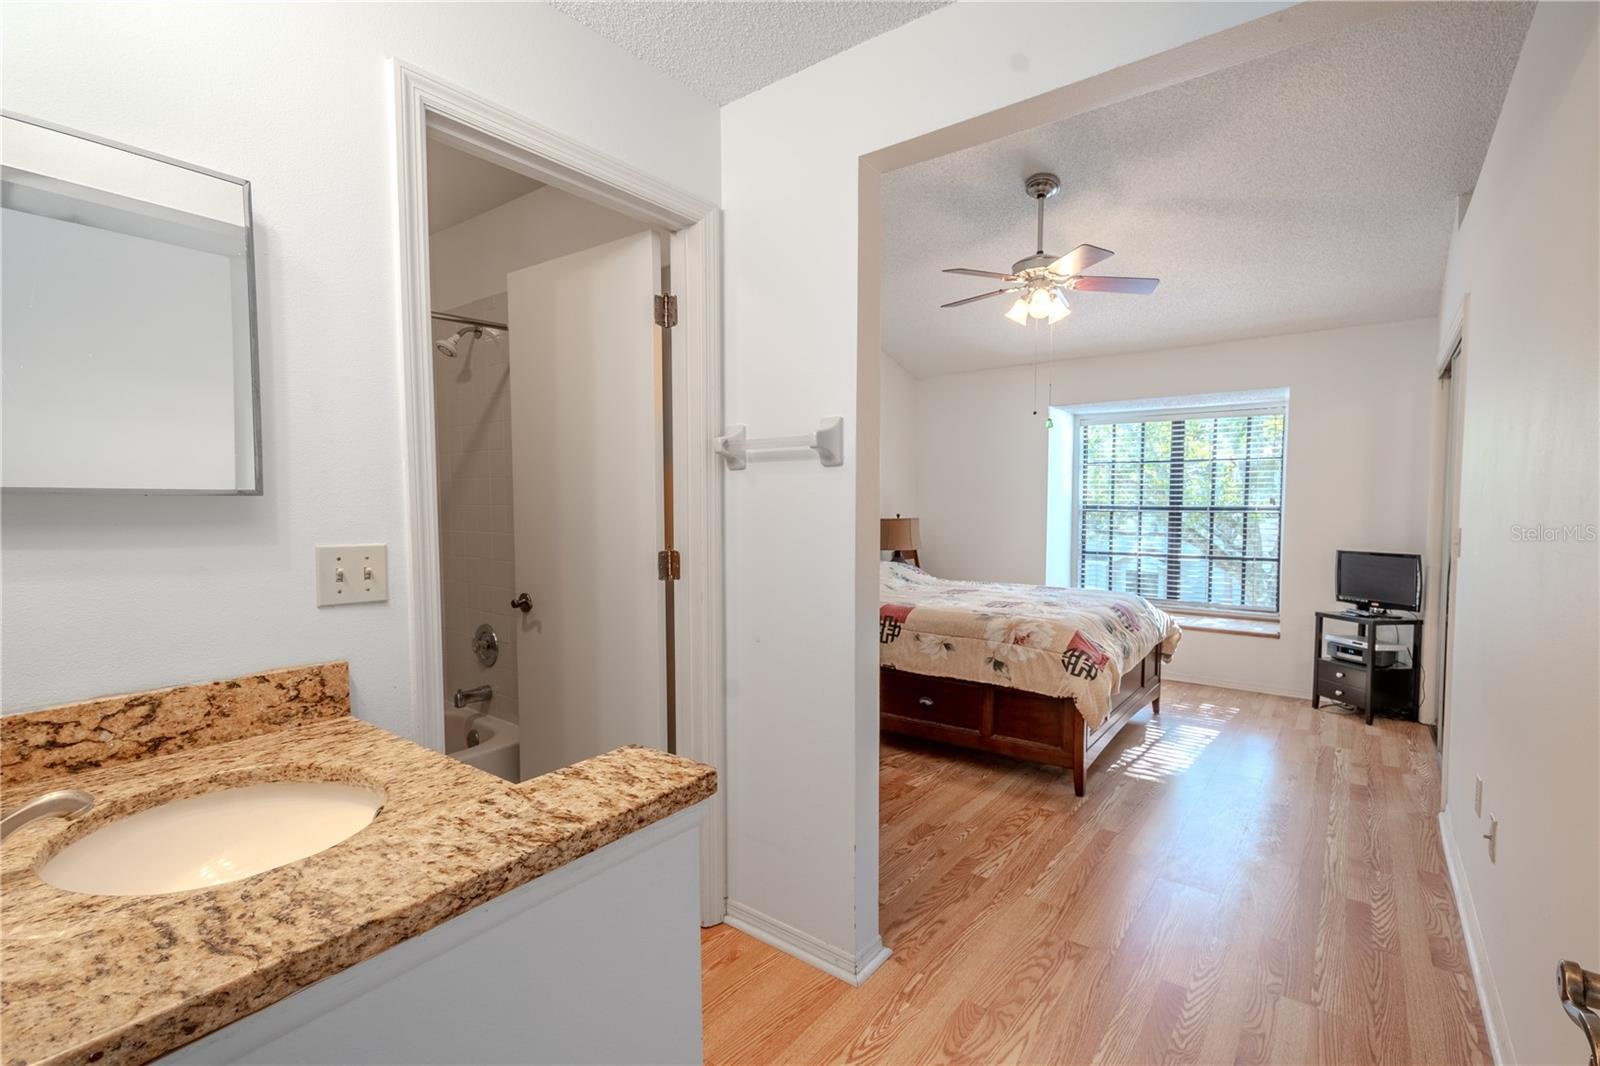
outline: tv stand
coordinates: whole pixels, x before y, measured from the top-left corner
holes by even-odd
[[[1316,611],[1312,707],[1319,707],[1323,699],[1336,700],[1364,713],[1369,726],[1379,712],[1415,720],[1418,716],[1421,692],[1422,618],[1387,614],[1373,614],[1347,611]],[[1361,664],[1330,658],[1325,653],[1324,624],[1328,619],[1355,625],[1359,635],[1366,643]],[[1406,666],[1378,667],[1373,662],[1379,626],[1411,627],[1410,662]]]

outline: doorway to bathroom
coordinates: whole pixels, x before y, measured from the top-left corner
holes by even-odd
[[[524,780],[630,742],[671,749],[675,740],[670,583],[659,576],[657,553],[672,549],[664,489],[670,482],[668,336],[653,320],[653,296],[670,288],[669,242],[648,223],[518,173],[430,136],[426,146],[436,472],[438,503],[445,752],[511,780]],[[616,669],[615,648],[628,648],[626,669]]]
[[[720,341],[715,302],[719,264],[716,210],[569,140],[397,62],[399,177],[409,430],[408,446],[413,595],[413,711],[417,740],[512,781],[526,779],[630,743],[666,749],[722,767],[720,472],[708,442],[720,429]],[[725,906],[721,801],[714,806],[702,844],[702,920],[720,921]]]

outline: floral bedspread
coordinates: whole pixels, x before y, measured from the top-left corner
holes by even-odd
[[[1073,697],[1091,729],[1104,719],[1122,674],[1158,647],[1168,660],[1181,638],[1181,628],[1165,613],[1137,595],[1030,585],[956,581],[937,578],[907,563],[882,562],[880,574],[880,664],[920,674],[1002,685],[1055,697]]]

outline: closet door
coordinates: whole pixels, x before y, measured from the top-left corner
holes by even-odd
[[[517,589],[532,605],[519,619],[517,654],[522,776],[531,777],[628,743],[667,747],[665,598],[656,568],[663,530],[663,419],[659,377],[661,339],[652,308],[662,277],[662,238],[652,231],[517,271],[508,276],[514,549]]]

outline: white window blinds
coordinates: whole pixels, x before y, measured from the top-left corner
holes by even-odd
[[[1081,587],[1129,592],[1157,601],[1276,613],[1279,602],[1285,420],[1283,407],[1238,411],[1192,412],[1192,417],[1128,415],[1083,419],[1079,429],[1076,492],[1077,579]]]

